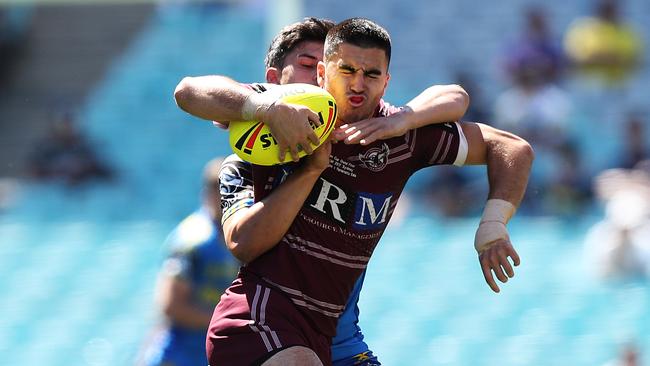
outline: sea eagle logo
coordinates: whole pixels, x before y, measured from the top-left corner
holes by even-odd
[[[368,150],[363,154],[358,155],[359,159],[364,167],[372,171],[377,172],[383,170],[387,164],[388,156],[390,151],[388,145],[384,142],[381,147],[375,147]]]

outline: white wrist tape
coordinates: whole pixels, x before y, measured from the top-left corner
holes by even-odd
[[[276,102],[277,98],[273,96],[269,95],[265,93],[261,93],[253,92],[247,96],[242,106],[241,113],[243,120],[247,121],[258,120],[270,109],[272,105]]]
[[[500,199],[491,199],[487,201],[478,229],[476,232],[474,246],[479,253],[487,247],[491,243],[499,239],[509,240],[509,237],[506,225],[510,219],[514,214],[516,209],[514,205],[507,201]]]
[[[494,221],[504,223],[502,224],[507,224],[516,211],[516,207],[511,203],[507,201],[500,199],[489,199],[486,203],[480,223]]]
[[[505,224],[497,221],[490,221],[486,222],[482,222],[476,232],[475,237],[474,245],[476,250],[479,254],[485,249],[493,242],[500,239],[509,240],[509,236]]]

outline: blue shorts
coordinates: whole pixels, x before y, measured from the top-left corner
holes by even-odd
[[[333,366],[379,366],[381,365],[376,356],[373,355],[372,351],[367,351],[362,353],[361,353],[346,359],[340,360],[333,362]]]

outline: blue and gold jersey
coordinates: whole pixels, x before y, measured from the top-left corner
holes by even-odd
[[[211,312],[219,300],[223,290],[229,286],[236,275],[239,265],[229,252],[226,247],[222,237],[220,226],[211,219],[206,209],[201,208],[182,221],[167,238],[166,244],[170,253],[164,262],[162,270],[162,275],[176,278],[185,281],[191,285],[193,302],[207,311]],[[148,357],[147,365],[169,365],[178,366],[203,365],[207,364],[205,353],[205,344],[206,330],[187,329],[170,323],[166,328],[156,335],[154,345],[147,351]]]

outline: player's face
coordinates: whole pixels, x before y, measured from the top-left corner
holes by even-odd
[[[325,88],[335,98],[339,111],[338,125],[359,121],[371,117],[385,92],[390,76],[388,72],[388,61],[383,49],[375,48],[363,48],[344,43],[339,46],[337,53],[324,63],[320,63],[318,67],[319,85]]]
[[[280,73],[279,84],[302,83],[317,85],[317,75],[316,70],[318,62],[323,60],[323,42],[306,41],[297,45],[286,57],[284,61],[284,65]]]

